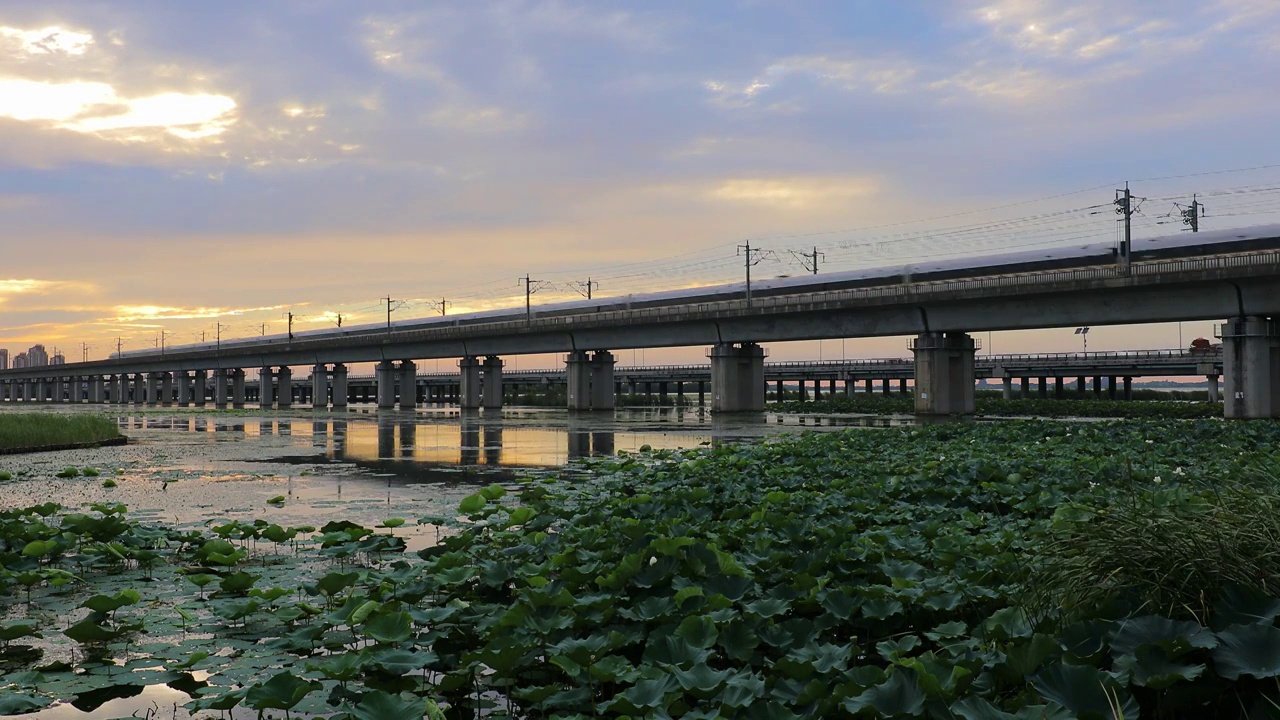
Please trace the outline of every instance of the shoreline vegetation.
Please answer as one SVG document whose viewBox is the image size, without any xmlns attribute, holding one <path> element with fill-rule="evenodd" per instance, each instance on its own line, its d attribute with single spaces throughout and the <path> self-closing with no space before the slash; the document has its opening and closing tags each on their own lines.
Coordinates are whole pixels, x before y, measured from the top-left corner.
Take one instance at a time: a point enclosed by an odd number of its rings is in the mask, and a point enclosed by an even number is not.
<svg viewBox="0 0 1280 720">
<path fill-rule="evenodd" d="M 7 453 L 59 449 L 88 446 L 109 442 L 118 442 L 123 438 L 115 422 L 109 418 L 101 415 L 44 413 L 2 413 L 0 417 L 0 452 Z"/>
<path fill-rule="evenodd" d="M 976 416 L 997 417 L 1086 418 L 1134 418 L 1201 419 L 1222 418 L 1223 404 L 1204 401 L 1063 399 L 1041 398 L 1009 399 L 979 396 L 976 400 Z M 802 401 L 787 401 L 771 405 L 767 408 L 775 412 L 795 414 L 837 414 L 910 415 L 914 413 L 914 398 L 908 395 L 887 395 L 864 394 Z"/>
<path fill-rule="evenodd" d="M 1276 557 L 1280 424 L 1138 419 L 1124 422 L 998 422 L 791 435 L 764 443 L 632 453 L 580 462 L 570 477 L 537 476 L 511 489 L 492 485 L 464 499 L 449 517 L 421 517 L 416 524 L 449 528 L 437 546 L 406 553 L 403 536 L 415 520 L 392 517 L 374 529 L 337 519 L 318 529 L 236 521 L 178 528 L 130 519 L 123 504 L 62 509 L 51 503 L 0 514 L 0 715 L 162 683 L 189 691 L 189 710 L 289 711 L 293 717 L 572 718 L 670 717 L 733 718 L 1139 718 L 1267 717 L 1280 700 L 1280 561 Z M 45 648 L 77 644 L 68 661 L 42 656 Z"/>
</svg>

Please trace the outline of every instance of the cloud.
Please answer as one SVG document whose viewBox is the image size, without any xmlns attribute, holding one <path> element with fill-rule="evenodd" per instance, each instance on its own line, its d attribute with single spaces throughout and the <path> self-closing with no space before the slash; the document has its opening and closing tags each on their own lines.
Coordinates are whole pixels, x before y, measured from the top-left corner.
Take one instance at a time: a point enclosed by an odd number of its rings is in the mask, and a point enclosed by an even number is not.
<svg viewBox="0 0 1280 720">
<path fill-rule="evenodd" d="M 446 106 L 431 112 L 428 117 L 431 124 L 437 127 L 473 132 L 491 133 L 519 130 L 525 126 L 527 119 L 524 115 L 507 111 L 497 107 L 477 108 L 469 108 L 453 106 Z"/>
<path fill-rule="evenodd" d="M 898 92 L 907 88 L 918 73 L 918 68 L 909 63 L 890 59 L 858 58 L 840 58 L 818 55 L 802 55 L 782 58 L 768 65 L 750 81 L 738 84 L 716 80 L 703 81 L 703 87 L 711 93 L 713 104 L 729 108 L 749 106 L 771 89 L 795 77 L 811 79 L 825 85 L 849 92 L 865 92 L 883 94 Z"/>
<path fill-rule="evenodd" d="M 116 316 L 102 320 L 117 323 L 131 323 L 144 320 L 172 320 L 211 319 L 225 317 L 234 317 L 257 312 L 275 311 L 307 304 L 299 303 L 291 306 L 279 305 L 243 308 L 207 307 L 176 307 L 152 305 L 120 305 L 113 307 Z"/>
<path fill-rule="evenodd" d="M 791 209 L 803 209 L 818 205 L 825 205 L 874 194 L 878 188 L 876 182 L 869 178 L 826 178 L 796 177 L 792 178 L 744 178 L 727 180 L 714 187 L 707 195 L 714 200 Z"/>
<path fill-rule="evenodd" d="M 93 34 L 56 27 L 27 30 L 3 26 L 0 37 L 9 46 L 11 62 L 0 67 L 0 116 L 50 129 L 71 131 L 113 141 L 138 142 L 154 141 L 167 136 L 193 141 L 221 135 L 236 121 L 237 102 L 226 94 L 174 90 L 152 93 L 131 93 L 116 86 L 113 81 L 61 77 L 85 69 L 87 75 L 100 74 L 113 63 L 109 54 L 119 46 L 95 49 Z M 49 56 L 49 62 L 35 65 L 20 62 L 33 56 Z M 162 75 L 183 75 L 166 69 Z"/>
<path fill-rule="evenodd" d="M 0 300 L 9 295 L 36 293 L 47 293 L 73 284 L 65 282 L 34 279 L 0 279 Z"/>
<path fill-rule="evenodd" d="M 11 54 L 22 56 L 56 55 L 61 54 L 72 56 L 84 55 L 94 40 L 90 33 L 72 30 L 56 26 L 28 30 L 0 25 L 0 48 L 6 48 Z"/>
</svg>

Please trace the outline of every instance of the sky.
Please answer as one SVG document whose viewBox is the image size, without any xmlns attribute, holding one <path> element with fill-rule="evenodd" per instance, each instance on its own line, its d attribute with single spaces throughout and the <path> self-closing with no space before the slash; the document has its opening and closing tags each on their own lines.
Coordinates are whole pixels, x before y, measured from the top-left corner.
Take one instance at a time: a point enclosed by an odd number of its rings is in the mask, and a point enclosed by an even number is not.
<svg viewBox="0 0 1280 720">
<path fill-rule="evenodd" d="M 296 330 L 380 321 L 391 296 L 396 319 L 459 312 L 523 304 L 522 275 L 543 281 L 534 303 L 572 298 L 591 277 L 597 297 L 741 280 L 740 242 L 771 250 L 756 277 L 804 273 L 797 254 L 818 247 L 824 271 L 1000 250 L 1115 239 L 1114 190 L 1127 180 L 1144 202 L 1135 232 L 1147 236 L 1183 231 L 1173 212 L 1200 192 L 1206 230 L 1280 220 L 1280 92 L 1280 3 L 1275 0 L 907 0 L 642 2 L 349 0 L 174 2 L 163 0 L 0 1 L 0 347 L 57 346 L 70 360 L 152 348 L 162 331 L 169 345 L 284 331 L 291 311 Z M 1212 323 L 1093 329 L 1090 351 L 1173 347 L 1212 332 Z M 904 356 L 902 338 L 792 343 L 770 348 L 774 359 Z M 983 337 L 987 352 L 1079 350 L 1070 328 Z M 646 363 L 702 359 L 702 349 L 647 350 Z M 552 360 L 523 357 L 516 365 L 549 367 Z"/>
</svg>

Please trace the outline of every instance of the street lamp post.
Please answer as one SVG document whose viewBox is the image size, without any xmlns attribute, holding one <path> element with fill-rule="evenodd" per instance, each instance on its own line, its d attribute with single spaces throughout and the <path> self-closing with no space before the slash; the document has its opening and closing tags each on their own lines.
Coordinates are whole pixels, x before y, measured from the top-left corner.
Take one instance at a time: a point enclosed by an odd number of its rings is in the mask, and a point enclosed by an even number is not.
<svg viewBox="0 0 1280 720">
<path fill-rule="evenodd" d="M 1087 354 L 1087 336 L 1091 328 L 1085 325 L 1084 327 L 1075 328 L 1075 334 L 1082 337 L 1084 354 Z"/>
</svg>

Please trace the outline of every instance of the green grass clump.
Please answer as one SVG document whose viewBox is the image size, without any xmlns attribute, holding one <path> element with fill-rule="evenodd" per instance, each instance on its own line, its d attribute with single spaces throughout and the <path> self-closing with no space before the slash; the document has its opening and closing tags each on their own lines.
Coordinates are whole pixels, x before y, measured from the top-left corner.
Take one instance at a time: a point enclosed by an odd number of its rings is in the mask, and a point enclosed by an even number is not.
<svg viewBox="0 0 1280 720">
<path fill-rule="evenodd" d="M 1041 554 L 1046 560 L 1032 583 L 1046 606 L 1066 608 L 1071 615 L 1090 613 L 1115 602 L 1175 616 L 1204 616 L 1218 591 L 1231 587 L 1251 587 L 1267 594 L 1280 594 L 1280 483 L 1273 477 L 1263 474 L 1181 484 L 1172 487 L 1138 488 L 1102 504 L 1085 502 L 1065 506 L 1055 514 L 1058 533 Z"/>
<path fill-rule="evenodd" d="M 81 472 L 84 476 L 89 477 L 96 477 L 100 475 L 100 471 L 96 468 L 90 467 L 84 467 Z"/>
<path fill-rule="evenodd" d="M 117 483 L 112 479 L 103 480 L 102 485 L 103 488 L 113 488 L 117 487 Z"/>
<path fill-rule="evenodd" d="M 0 482 L 12 480 L 13 476 L 10 472 L 6 471 L 0 471 Z"/>
<path fill-rule="evenodd" d="M 47 413 L 16 413 L 12 414 L 0 414 L 0 449 L 35 448 L 73 444 L 99 442 L 120 437 L 120 432 L 115 422 L 104 416 L 80 414 L 66 415 Z"/>
<path fill-rule="evenodd" d="M 57 473 L 55 477 L 64 478 L 71 478 L 78 477 L 80 473 L 79 469 L 75 467 L 67 467 Z"/>
</svg>

